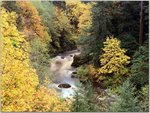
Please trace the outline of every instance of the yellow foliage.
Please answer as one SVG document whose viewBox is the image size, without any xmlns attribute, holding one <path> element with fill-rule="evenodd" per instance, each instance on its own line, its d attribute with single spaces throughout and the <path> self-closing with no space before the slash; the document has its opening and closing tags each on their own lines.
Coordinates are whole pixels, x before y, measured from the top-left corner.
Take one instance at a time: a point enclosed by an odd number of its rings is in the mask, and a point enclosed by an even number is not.
<svg viewBox="0 0 150 113">
<path fill-rule="evenodd" d="M 91 27 L 92 21 L 92 14 L 91 10 L 92 8 L 92 4 L 90 3 L 84 4 L 86 3 L 84 3 L 79 0 L 66 0 L 67 12 L 69 13 L 67 14 L 69 18 L 70 18 L 72 23 L 75 24 L 75 25 L 78 29 L 78 33 L 84 34 L 85 32 L 86 34 L 85 30 Z"/>
<path fill-rule="evenodd" d="M 1 95 L 1 107 L 3 112 L 12 112 L 33 111 L 69 111 L 69 106 L 70 104 L 64 101 L 60 101 L 55 91 L 46 89 L 44 86 L 40 86 L 40 87 L 37 91 L 36 89 L 38 85 L 39 84 L 37 75 L 35 70 L 30 67 L 29 62 L 30 64 L 29 55 L 29 44 L 25 39 L 24 35 L 20 32 L 17 29 L 15 25 L 16 20 L 15 20 L 17 15 L 14 12 L 10 13 L 6 11 L 7 10 L 3 8 L 1 9 L 2 17 L 2 68 L 2 73 L 1 80 L 2 80 L 1 84 L 2 88 Z"/>
<path fill-rule="evenodd" d="M 1 94 L 2 100 L 1 99 L 2 105 L 2 111 L 25 111 L 31 108 L 29 103 L 32 99 L 32 96 L 35 92 L 35 88 L 38 84 L 38 78 L 34 69 L 30 68 L 29 63 L 29 56 L 28 52 L 29 50 L 28 48 L 29 44 L 25 41 L 24 36 L 24 35 L 20 33 L 17 29 L 15 25 L 16 14 L 14 13 L 7 13 L 5 9 L 2 9 L 2 36 L 2 45 L 2 84 L 1 82 L 2 90 L 2 96 Z"/>
<path fill-rule="evenodd" d="M 44 86 L 40 86 L 40 87 L 34 95 L 34 97 L 32 103 L 32 111 L 44 112 L 47 111 L 56 112 L 69 111 L 69 105 L 68 103 L 64 101 L 65 102 L 61 102 L 58 98 L 57 92 L 53 90 L 48 89 L 45 87 Z"/>
<path fill-rule="evenodd" d="M 53 24 L 53 28 L 55 32 L 55 36 L 56 34 L 59 38 L 61 36 L 64 31 L 69 32 L 70 32 L 70 31 L 72 27 L 69 23 L 70 23 L 69 20 L 65 14 L 66 13 L 62 10 L 56 7 L 54 9 L 54 14 L 53 21 L 54 19 Z"/>
<path fill-rule="evenodd" d="M 95 78 L 98 73 L 98 70 L 92 65 L 88 65 L 87 70 L 88 68 L 88 73 L 91 78 Z"/>
<path fill-rule="evenodd" d="M 123 73 L 124 71 L 125 69 L 126 71 L 125 65 L 129 64 L 130 60 L 129 62 L 130 57 L 126 56 L 125 53 L 126 51 L 125 50 L 120 48 L 120 42 L 116 37 L 115 39 L 112 35 L 111 37 L 107 37 L 106 41 L 104 42 L 104 46 L 103 50 L 104 52 L 100 57 L 100 62 L 102 66 L 99 70 L 99 72 L 105 74 L 110 73 L 114 73 L 125 74 Z"/>
</svg>

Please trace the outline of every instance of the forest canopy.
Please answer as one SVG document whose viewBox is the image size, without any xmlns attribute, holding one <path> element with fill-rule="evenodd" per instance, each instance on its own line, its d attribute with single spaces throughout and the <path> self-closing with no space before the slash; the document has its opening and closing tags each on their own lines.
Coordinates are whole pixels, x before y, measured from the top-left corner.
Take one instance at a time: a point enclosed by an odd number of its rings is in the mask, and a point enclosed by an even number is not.
<svg viewBox="0 0 150 113">
<path fill-rule="evenodd" d="M 1 95 L 1 111 L 4 112 L 131 112 L 149 112 L 149 98 L 148 94 L 149 90 L 149 26 L 149 1 L 94 1 L 66 0 L 64 1 L 1 1 L 1 28 L 2 56 Z M 68 97 L 62 97 L 64 93 Z M 67 95 L 68 91 L 72 95 Z"/>
</svg>

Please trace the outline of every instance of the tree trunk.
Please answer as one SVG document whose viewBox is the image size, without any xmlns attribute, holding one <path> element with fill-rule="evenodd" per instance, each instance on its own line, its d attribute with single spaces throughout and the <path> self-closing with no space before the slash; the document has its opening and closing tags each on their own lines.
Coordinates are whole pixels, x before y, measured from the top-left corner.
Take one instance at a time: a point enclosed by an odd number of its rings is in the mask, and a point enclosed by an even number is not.
<svg viewBox="0 0 150 113">
<path fill-rule="evenodd" d="M 143 1 L 142 0 L 140 5 L 141 5 L 140 18 L 140 25 L 139 38 L 139 45 L 142 45 L 143 41 Z"/>
</svg>

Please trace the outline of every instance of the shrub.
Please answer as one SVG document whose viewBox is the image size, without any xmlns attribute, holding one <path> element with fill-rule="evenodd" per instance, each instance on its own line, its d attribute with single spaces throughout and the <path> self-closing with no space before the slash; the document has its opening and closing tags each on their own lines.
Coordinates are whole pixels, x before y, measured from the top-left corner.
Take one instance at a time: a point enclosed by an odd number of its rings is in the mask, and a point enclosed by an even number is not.
<svg viewBox="0 0 150 113">
<path fill-rule="evenodd" d="M 79 77 L 81 81 L 87 81 L 88 79 L 88 71 L 86 67 L 81 66 L 77 68 L 77 77 Z"/>
</svg>

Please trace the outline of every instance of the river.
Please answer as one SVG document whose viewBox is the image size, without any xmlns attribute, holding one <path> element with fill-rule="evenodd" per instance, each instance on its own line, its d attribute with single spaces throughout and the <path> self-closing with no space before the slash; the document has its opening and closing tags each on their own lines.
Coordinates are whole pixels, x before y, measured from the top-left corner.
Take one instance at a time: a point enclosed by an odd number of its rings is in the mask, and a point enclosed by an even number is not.
<svg viewBox="0 0 150 113">
<path fill-rule="evenodd" d="M 72 67 L 71 64 L 72 64 L 74 55 L 76 55 L 80 54 L 80 51 L 78 50 L 71 50 L 73 51 L 69 51 L 58 55 L 51 60 L 51 64 L 50 69 L 52 73 L 53 77 L 52 75 L 52 83 L 50 84 L 49 85 L 50 88 L 55 88 L 57 92 L 59 92 L 61 98 L 70 98 L 74 95 L 76 88 L 77 90 L 77 86 L 80 82 L 79 83 L 79 79 L 75 78 L 72 78 L 71 75 L 73 74 L 71 73 L 76 71 L 76 68 Z M 70 85 L 70 87 L 66 88 L 59 87 L 60 84 L 66 84 Z"/>
</svg>

